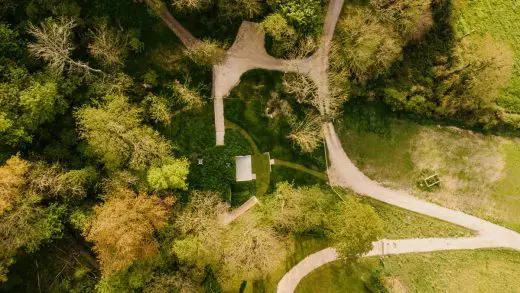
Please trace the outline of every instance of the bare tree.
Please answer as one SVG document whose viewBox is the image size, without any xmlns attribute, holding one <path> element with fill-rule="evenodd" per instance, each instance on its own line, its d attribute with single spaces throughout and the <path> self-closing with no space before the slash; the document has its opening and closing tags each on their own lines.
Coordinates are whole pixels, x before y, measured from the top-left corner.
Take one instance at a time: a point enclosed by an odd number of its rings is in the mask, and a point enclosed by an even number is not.
<svg viewBox="0 0 520 293">
<path fill-rule="evenodd" d="M 295 73 L 286 73 L 283 78 L 283 86 L 287 92 L 295 95 L 298 102 L 304 104 L 308 104 L 313 106 L 319 109 L 318 93 L 318 89 L 315 83 L 311 79 L 304 75 Z"/>
<path fill-rule="evenodd" d="M 317 149 L 321 143 L 322 135 L 322 121 L 321 116 L 317 115 L 313 113 L 307 113 L 305 119 L 300 122 L 295 124 L 292 131 L 288 136 L 288 138 L 301 148 L 302 151 L 310 153 Z"/>
<path fill-rule="evenodd" d="M 87 75 L 91 73 L 103 73 L 102 71 L 91 67 L 86 63 L 81 61 L 75 60 L 70 57 L 71 53 L 74 49 L 72 41 L 72 30 L 75 26 L 75 22 L 71 19 L 60 19 L 59 21 L 49 20 L 42 22 L 39 27 L 29 23 L 28 32 L 36 38 L 36 42 L 28 44 L 29 52 L 34 56 L 42 59 L 48 62 L 51 68 L 57 73 L 61 73 L 65 70 L 69 70 L 79 72 Z"/>
</svg>

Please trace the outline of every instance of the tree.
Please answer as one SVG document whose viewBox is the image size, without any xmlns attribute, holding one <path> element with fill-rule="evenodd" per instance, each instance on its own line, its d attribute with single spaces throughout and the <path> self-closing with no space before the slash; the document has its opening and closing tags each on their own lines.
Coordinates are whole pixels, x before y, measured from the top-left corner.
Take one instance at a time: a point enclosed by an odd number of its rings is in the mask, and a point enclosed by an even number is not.
<svg viewBox="0 0 520 293">
<path fill-rule="evenodd" d="M 305 118 L 301 121 L 294 124 L 291 132 L 287 137 L 295 144 L 304 152 L 311 153 L 317 149 L 321 144 L 323 137 L 322 133 L 322 129 L 323 125 L 321 116 L 315 114 L 307 113 Z"/>
<path fill-rule="evenodd" d="M 209 66 L 213 65 L 218 64 L 224 61 L 226 52 L 221 48 L 216 41 L 211 40 L 207 39 L 186 50 L 185 53 L 188 58 L 198 65 L 205 66 Z"/>
<path fill-rule="evenodd" d="M 157 123 L 161 123 L 166 126 L 171 122 L 171 117 L 169 103 L 167 99 L 163 97 L 155 95 L 151 93 L 144 98 L 143 103 L 147 113 L 153 121 Z"/>
<path fill-rule="evenodd" d="M 507 85 L 511 77 L 514 59 L 512 50 L 507 44 L 498 41 L 489 36 L 484 37 L 472 37 L 464 38 L 457 46 L 455 50 L 455 58 L 457 58 L 458 64 L 449 75 L 455 74 L 460 76 L 460 80 L 465 83 L 465 95 L 468 95 L 467 102 L 470 103 L 469 100 L 479 100 L 486 104 L 494 103 L 498 97 L 502 88 Z"/>
<path fill-rule="evenodd" d="M 430 8 L 432 0 L 401 0 L 397 1 L 391 0 L 371 0 L 370 3 L 375 9 L 377 14 L 383 21 L 396 26 L 396 27 L 404 40 L 417 40 L 421 38 L 424 33 L 430 29 L 433 24 L 433 16 Z"/>
<path fill-rule="evenodd" d="M 209 8 L 213 4 L 213 0 L 172 0 L 172 5 L 176 10 L 183 11 L 205 10 L 205 9 Z"/>
<path fill-rule="evenodd" d="M 291 25 L 295 27 L 299 31 L 303 32 L 310 35 L 316 35 L 321 34 L 323 14 L 322 2 L 318 0 L 289 0 L 285 1 L 271 1 L 277 3 L 278 8 Z"/>
<path fill-rule="evenodd" d="M 278 230 L 287 233 L 292 233 L 296 234 L 320 230 L 323 228 L 325 216 L 328 214 L 334 203 L 332 195 L 326 192 L 318 186 L 295 187 L 291 184 L 286 182 L 281 182 L 276 185 L 276 189 L 272 196 L 262 206 L 267 217 L 266 220 L 271 223 Z"/>
<path fill-rule="evenodd" d="M 331 54 L 331 66 L 332 70 L 341 71 L 342 68 L 347 68 L 351 74 L 361 82 L 365 82 L 369 79 L 377 77 L 387 71 L 392 63 L 400 58 L 402 53 L 401 40 L 393 28 L 378 21 L 371 10 L 366 8 L 350 8 L 345 18 L 339 22 L 337 27 L 338 37 L 334 43 Z"/>
<path fill-rule="evenodd" d="M 283 81 L 283 85 L 286 92 L 296 95 L 296 100 L 300 103 L 314 106 L 318 111 L 320 107 L 320 102 L 318 99 L 317 85 L 308 77 L 302 74 L 292 73 L 284 74 Z"/>
<path fill-rule="evenodd" d="M 150 259 L 158 252 L 158 244 L 153 232 L 161 228 L 166 224 L 170 203 L 155 196 L 141 195 L 135 195 L 131 190 L 120 190 L 115 194 L 111 195 L 105 203 L 94 208 L 95 216 L 86 235 L 87 240 L 94 242 L 94 250 L 97 254 L 103 274 L 109 275 L 129 266 L 136 261 Z"/>
<path fill-rule="evenodd" d="M 48 62 L 50 67 L 57 73 L 61 73 L 65 70 L 75 71 L 87 75 L 91 73 L 102 73 L 102 71 L 91 67 L 86 63 L 72 59 L 70 56 L 74 48 L 72 41 L 72 30 L 76 25 L 73 20 L 62 19 L 58 21 L 49 18 L 40 24 L 40 26 L 35 26 L 29 23 L 28 31 L 37 41 L 28 45 L 29 52 L 34 56 L 42 59 Z"/>
<path fill-rule="evenodd" d="M 22 187 L 25 182 L 25 176 L 29 169 L 30 165 L 27 161 L 19 158 L 19 156 L 14 156 L 7 160 L 8 161 L 4 165 L 0 167 L 0 215 L 4 212 L 10 209 L 21 197 L 23 192 Z"/>
<path fill-rule="evenodd" d="M 217 265 L 219 261 L 219 256 L 221 244 L 221 237 L 224 228 L 219 221 L 219 217 L 227 212 L 228 206 L 222 202 L 217 193 L 206 191 L 195 191 L 191 193 L 189 202 L 179 214 L 174 223 L 174 228 L 178 230 L 181 236 L 180 238 L 175 240 L 171 249 L 181 260 L 196 266 L 200 271 L 207 265 Z"/>
<path fill-rule="evenodd" d="M 189 163 L 187 159 L 179 159 L 169 158 L 159 167 L 153 167 L 149 169 L 147 175 L 147 179 L 148 183 L 152 189 L 157 191 L 169 189 L 180 189 L 187 190 L 187 185 L 186 181 L 189 171 Z"/>
<path fill-rule="evenodd" d="M 183 106 L 185 110 L 189 110 L 200 109 L 205 105 L 205 103 L 200 94 L 195 90 L 189 88 L 187 84 L 189 83 L 189 79 L 185 84 L 181 84 L 177 79 L 170 85 L 170 87 L 174 94 L 173 97 Z"/>
<path fill-rule="evenodd" d="M 337 250 L 341 258 L 347 261 L 351 261 L 363 255 L 372 249 L 372 242 L 377 240 L 382 232 L 382 222 L 372 207 L 362 203 L 350 195 L 345 201 L 341 201 L 336 204 L 335 208 L 328 213 L 325 232 L 327 237 L 333 241 L 333 245 Z"/>
<path fill-rule="evenodd" d="M 89 52 L 93 57 L 98 58 L 105 67 L 110 68 L 117 68 L 124 65 L 124 62 L 130 50 L 135 51 L 139 51 L 142 49 L 143 45 L 135 35 L 135 34 L 130 31 L 125 33 L 119 32 L 109 27 L 106 21 L 101 21 L 94 29 L 90 31 L 91 37 L 91 41 L 88 46 Z"/>
<path fill-rule="evenodd" d="M 175 240 L 172 246 L 172 250 L 183 262 L 194 266 L 200 271 L 208 265 L 214 267 L 220 280 L 228 285 L 233 284 L 237 281 L 254 279 L 260 277 L 279 265 L 285 255 L 285 250 L 280 237 L 270 228 L 261 224 L 257 219 L 258 215 L 250 214 L 244 215 L 230 225 L 224 227 L 218 219 L 228 210 L 228 206 L 222 202 L 217 193 L 196 191 L 191 194 L 190 201 L 175 220 L 174 226 L 182 236 Z"/>
<path fill-rule="evenodd" d="M 162 293 L 166 292 L 179 293 L 195 293 L 203 291 L 201 287 L 187 276 L 184 276 L 179 273 L 169 275 L 158 275 L 154 276 L 153 280 L 150 285 L 145 287 L 143 293 Z"/>
<path fill-rule="evenodd" d="M 262 0 L 218 0 L 217 4 L 221 14 L 226 17 L 231 18 L 252 18 L 260 14 L 262 10 Z"/>
<path fill-rule="evenodd" d="M 63 228 L 62 219 L 65 212 L 65 207 L 57 204 L 52 204 L 46 207 L 41 204 L 43 197 L 37 190 L 32 189 L 28 181 L 32 174 L 32 164 L 16 156 L 12 156 L 4 165 L 0 167 L 0 248 L 0 282 L 6 280 L 7 268 L 14 262 L 13 258 L 22 247 L 29 252 L 33 252 L 37 250 L 40 244 L 50 239 L 57 237 L 61 237 L 61 232 Z"/>
<path fill-rule="evenodd" d="M 77 111 L 76 115 L 81 137 L 85 139 L 88 143 L 89 149 L 98 156 L 108 169 L 114 170 L 118 168 L 126 166 L 136 170 L 141 170 L 160 163 L 163 158 L 169 156 L 171 147 L 168 141 L 150 127 L 141 124 L 141 117 L 142 109 L 132 105 L 128 102 L 127 98 L 123 96 L 107 96 L 101 106 L 96 108 L 88 106 L 84 107 Z"/>
<path fill-rule="evenodd" d="M 226 233 L 222 238 L 222 252 L 221 268 L 216 271 L 222 284 L 230 286 L 238 283 L 244 280 L 254 280 L 264 277 L 275 269 L 279 267 L 284 260 L 287 252 L 284 243 L 285 239 L 276 234 L 272 228 L 262 224 L 258 220 L 258 216 L 251 211 L 233 222 Z"/>
<path fill-rule="evenodd" d="M 40 125 L 53 119 L 58 114 L 62 114 L 68 107 L 67 103 L 58 92 L 58 86 L 56 82 L 52 81 L 47 81 L 43 83 L 33 81 L 30 86 L 21 92 L 19 97 L 20 101 L 19 103 L 22 109 L 23 113 L 20 118 L 25 122 L 29 129 L 34 130 Z"/>
<path fill-rule="evenodd" d="M 42 124 L 52 122 L 57 115 L 62 114 L 66 111 L 68 104 L 64 98 L 62 92 L 69 89 L 64 89 L 65 80 L 61 78 L 40 74 L 31 76 L 26 68 L 14 66 L 8 66 L 3 74 L 4 80 L 0 80 L 0 134 L 2 137 L 0 143 L 12 146 L 16 146 L 22 142 L 31 142 L 33 135 Z"/>
</svg>

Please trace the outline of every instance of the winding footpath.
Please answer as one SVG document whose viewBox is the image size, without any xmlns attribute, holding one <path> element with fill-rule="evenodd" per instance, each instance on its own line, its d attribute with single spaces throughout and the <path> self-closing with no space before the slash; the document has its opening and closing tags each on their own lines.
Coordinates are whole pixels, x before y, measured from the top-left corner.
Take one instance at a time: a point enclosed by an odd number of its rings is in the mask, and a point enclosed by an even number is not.
<svg viewBox="0 0 520 293">
<path fill-rule="evenodd" d="M 370 179 L 357 169 L 345 152 L 332 124 L 325 122 L 323 129 L 330 165 L 328 176 L 331 185 L 348 188 L 358 193 L 401 208 L 426 215 L 479 232 L 477 237 L 451 238 L 433 238 L 390 240 L 384 239 L 373 243 L 373 249 L 364 256 L 386 255 L 450 250 L 491 248 L 508 248 L 520 250 L 520 234 L 516 232 L 462 212 L 442 207 L 414 197 L 406 191 L 389 189 Z M 318 89 L 319 110 L 322 115 L 328 115 L 330 97 L 327 74 L 329 52 L 334 31 L 345 0 L 330 0 L 324 25 L 324 32 L 320 46 L 314 55 L 306 59 L 286 60 L 274 58 L 266 53 L 264 45 L 264 34 L 256 23 L 243 22 L 233 46 L 227 51 L 225 62 L 213 66 L 213 92 L 215 112 L 216 144 L 223 145 L 225 132 L 224 99 L 239 82 L 242 74 L 252 69 L 263 69 L 306 74 L 315 82 Z M 330 262 L 337 260 L 338 256 L 334 248 L 326 248 L 307 257 L 286 273 L 278 283 L 277 293 L 292 293 L 303 278 L 317 268 Z M 189 49 L 193 48 L 199 41 L 192 36 L 162 7 L 154 7 L 160 16 Z M 252 199 L 243 209 L 237 209 L 236 214 L 244 212 L 256 200 Z M 151 6 L 157 1 L 145 0 Z"/>
</svg>

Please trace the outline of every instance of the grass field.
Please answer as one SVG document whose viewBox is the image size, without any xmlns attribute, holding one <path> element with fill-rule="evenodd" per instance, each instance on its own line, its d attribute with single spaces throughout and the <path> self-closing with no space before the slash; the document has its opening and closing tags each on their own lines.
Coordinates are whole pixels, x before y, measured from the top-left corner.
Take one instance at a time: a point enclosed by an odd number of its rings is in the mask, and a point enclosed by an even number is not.
<svg viewBox="0 0 520 293">
<path fill-rule="evenodd" d="M 373 200 L 364 198 L 362 202 L 372 205 L 383 221 L 385 231 L 381 238 L 393 239 L 408 238 L 443 237 L 460 237 L 473 235 L 473 232 L 461 227 L 425 216 L 417 214 Z M 354 266 L 354 276 L 351 271 L 346 270 L 344 265 L 339 262 L 330 266 L 324 266 L 323 271 L 319 274 L 319 278 L 309 282 L 304 292 L 363 292 L 365 282 L 362 276 L 370 275 L 373 267 Z M 244 292 L 259 293 L 275 292 L 277 284 L 281 277 L 302 259 L 313 253 L 330 246 L 328 240 L 319 235 L 296 236 L 291 247 L 292 252 L 286 260 L 284 264 L 264 279 L 247 284 Z M 296 176 L 302 171 L 290 171 Z M 329 186 L 321 185 L 325 188 Z"/>
<path fill-rule="evenodd" d="M 515 54 L 515 63 L 513 76 L 509 86 L 506 87 L 497 103 L 511 112 L 520 113 L 520 2 L 512 0 L 480 0 L 476 1 L 466 0 L 455 0 L 455 23 L 457 35 L 461 36 L 469 34 L 477 34 L 482 35 L 489 34 L 498 40 L 503 41 L 510 45 Z"/>
<path fill-rule="evenodd" d="M 383 222 L 383 228 L 385 232 L 383 237 L 389 239 L 417 238 L 440 237 L 458 237 L 471 236 L 476 234 L 475 232 L 459 226 L 409 211 L 368 198 L 363 197 L 362 202 L 372 205 Z"/>
<path fill-rule="evenodd" d="M 318 269 L 303 279 L 296 291 L 298 293 L 314 292 L 318 293 L 353 292 L 370 292 L 364 285 L 376 280 L 391 292 L 465 292 L 469 293 L 480 292 L 520 292 L 520 252 L 505 250 L 477 250 L 475 251 L 456 251 L 388 256 L 383 259 L 376 257 L 361 260 L 351 271 L 339 262 L 328 264 Z"/>
<path fill-rule="evenodd" d="M 389 187 L 409 190 L 418 196 L 447 207 L 464 211 L 520 231 L 520 220 L 517 216 L 520 212 L 520 144 L 515 140 L 489 135 L 485 135 L 452 127 L 446 127 L 434 125 L 420 125 L 408 120 L 394 118 L 386 112 L 373 105 L 363 106 L 353 103 L 347 103 L 343 119 L 336 123 L 337 130 L 347 153 L 354 162 L 367 176 Z M 424 171 L 438 173 L 441 181 L 440 186 L 427 191 L 419 188 L 418 183 Z"/>
</svg>

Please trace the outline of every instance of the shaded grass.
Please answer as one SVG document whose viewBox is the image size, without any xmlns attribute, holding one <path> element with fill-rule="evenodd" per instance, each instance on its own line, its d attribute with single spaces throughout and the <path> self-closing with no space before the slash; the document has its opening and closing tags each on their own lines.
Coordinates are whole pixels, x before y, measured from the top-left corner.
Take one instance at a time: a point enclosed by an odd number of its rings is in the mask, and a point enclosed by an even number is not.
<svg viewBox="0 0 520 293">
<path fill-rule="evenodd" d="M 271 172 L 269 153 L 265 153 L 263 154 L 256 154 L 252 156 L 252 165 L 253 173 L 256 174 L 256 178 L 255 182 L 256 186 L 256 191 L 255 193 L 257 197 L 263 196 L 268 191 L 270 183 L 270 170 Z"/>
<path fill-rule="evenodd" d="M 357 101 L 346 103 L 342 119 L 337 120 L 335 124 L 338 135 L 346 152 L 353 161 L 366 175 L 375 180 L 381 182 L 397 183 L 401 186 L 411 187 L 413 185 L 414 167 L 412 160 L 412 139 L 419 131 L 418 125 L 407 121 L 399 120 L 391 117 L 389 109 L 380 103 L 369 103 L 364 105 Z"/>
<path fill-rule="evenodd" d="M 247 131 L 242 128 L 236 124 L 228 120 L 225 120 L 225 127 L 231 129 L 233 129 L 238 132 L 248 141 L 252 148 L 254 152 L 254 154 L 259 154 L 260 152 L 258 147 L 252 138 L 247 132 Z"/>
<path fill-rule="evenodd" d="M 326 184 L 326 181 L 322 180 L 317 177 L 304 172 L 298 171 L 293 170 L 295 169 L 290 169 L 283 166 L 277 165 L 273 165 L 272 167 L 270 187 L 270 192 L 274 191 L 276 184 L 282 182 L 286 181 L 295 185 L 296 186 L 322 184 Z"/>
<path fill-rule="evenodd" d="M 319 172 L 305 167 L 301 165 L 281 160 L 275 159 L 275 164 L 281 166 L 288 168 L 289 168 L 303 172 L 316 177 L 321 180 L 325 181 L 329 180 L 328 179 L 327 175 L 323 172 Z"/>
</svg>

